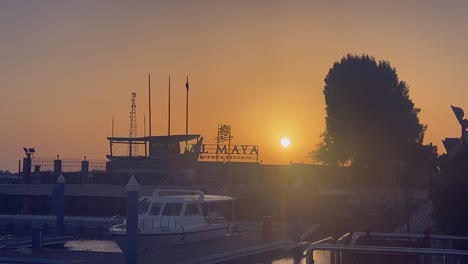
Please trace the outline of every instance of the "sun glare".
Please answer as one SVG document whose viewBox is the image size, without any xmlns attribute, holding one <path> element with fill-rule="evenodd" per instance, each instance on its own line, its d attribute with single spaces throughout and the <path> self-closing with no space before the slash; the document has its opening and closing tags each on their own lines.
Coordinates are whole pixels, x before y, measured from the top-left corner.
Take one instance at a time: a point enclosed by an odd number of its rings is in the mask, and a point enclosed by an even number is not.
<svg viewBox="0 0 468 264">
<path fill-rule="evenodd" d="M 290 145 L 290 141 L 289 138 L 282 138 L 280 142 L 283 147 L 288 147 Z"/>
</svg>

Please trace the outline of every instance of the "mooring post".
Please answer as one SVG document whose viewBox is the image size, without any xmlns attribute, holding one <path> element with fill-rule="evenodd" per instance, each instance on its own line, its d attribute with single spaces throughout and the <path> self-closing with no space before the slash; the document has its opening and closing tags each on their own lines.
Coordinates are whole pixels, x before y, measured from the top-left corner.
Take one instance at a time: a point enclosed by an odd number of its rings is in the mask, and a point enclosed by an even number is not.
<svg viewBox="0 0 468 264">
<path fill-rule="evenodd" d="M 57 180 L 56 197 L 56 234 L 60 236 L 64 235 L 64 202 L 65 196 L 64 198 L 65 179 L 61 173 Z"/>
<path fill-rule="evenodd" d="M 43 237 L 42 228 L 33 228 L 32 233 L 32 251 L 38 251 L 42 247 Z"/>
<path fill-rule="evenodd" d="M 84 156 L 84 160 L 82 161 L 81 162 L 80 182 L 80 184 L 87 184 L 88 177 L 89 171 L 89 162 L 90 161 L 86 160 L 86 156 Z"/>
<path fill-rule="evenodd" d="M 127 245 L 126 250 L 126 264 L 137 264 L 138 234 L 138 200 L 139 184 L 136 179 L 134 175 L 132 175 L 127 185 L 127 205 L 126 228 Z"/>
<path fill-rule="evenodd" d="M 62 159 L 61 161 L 59 155 L 57 155 L 57 159 L 55 160 L 54 161 L 54 170 L 53 172 L 55 180 L 56 178 L 57 180 L 59 176 L 62 175 Z"/>
</svg>

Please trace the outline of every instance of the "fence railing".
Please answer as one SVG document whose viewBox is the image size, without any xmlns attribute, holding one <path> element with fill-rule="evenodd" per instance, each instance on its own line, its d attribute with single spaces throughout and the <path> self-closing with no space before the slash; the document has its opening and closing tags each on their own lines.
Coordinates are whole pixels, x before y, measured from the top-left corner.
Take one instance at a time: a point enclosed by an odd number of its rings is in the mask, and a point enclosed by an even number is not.
<svg viewBox="0 0 468 264">
<path fill-rule="evenodd" d="M 459 249 L 453 249 L 454 243 L 459 245 L 461 244 L 465 246 L 468 244 L 468 237 L 461 236 L 441 235 L 405 234 L 390 233 L 373 233 L 357 232 L 352 235 L 348 233 L 339 238 L 336 242 L 331 237 L 314 242 L 306 249 L 306 264 L 314 264 L 313 253 L 317 250 L 330 252 L 329 264 L 339 264 L 354 263 L 356 257 L 361 257 L 369 255 L 379 255 L 383 258 L 388 258 L 389 254 L 393 254 L 393 256 L 412 257 L 419 263 L 432 263 L 431 257 L 439 256 L 439 263 L 447 264 L 460 263 L 463 257 L 468 257 L 468 251 Z M 420 242 L 424 240 L 429 243 L 422 247 L 420 243 L 412 244 L 415 246 L 406 247 L 395 245 L 396 246 L 363 245 L 359 245 L 359 238 L 365 239 L 369 242 L 376 244 L 386 241 L 395 241 L 400 244 L 404 242 Z M 345 257 L 343 253 L 347 253 Z"/>
<path fill-rule="evenodd" d="M 40 166 L 40 171 L 54 171 L 54 161 L 57 159 L 53 157 L 38 157 L 34 156 L 32 159 L 32 167 L 36 166 Z M 82 159 L 72 158 L 61 158 L 62 168 L 62 172 L 77 172 L 81 171 L 81 165 Z M 98 171 L 106 171 L 106 160 L 92 159 L 88 159 L 89 163 L 89 167 L 88 172 Z"/>
</svg>

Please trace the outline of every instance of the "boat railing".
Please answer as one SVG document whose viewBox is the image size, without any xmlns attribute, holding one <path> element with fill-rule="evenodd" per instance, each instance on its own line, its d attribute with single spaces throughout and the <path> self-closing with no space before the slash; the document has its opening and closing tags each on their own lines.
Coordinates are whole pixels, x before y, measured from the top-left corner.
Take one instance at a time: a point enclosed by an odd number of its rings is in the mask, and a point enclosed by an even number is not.
<svg viewBox="0 0 468 264">
<path fill-rule="evenodd" d="M 442 257 L 442 264 L 446 264 L 451 263 L 454 257 L 468 256 L 468 251 L 448 249 L 422 248 L 395 247 L 377 246 L 369 246 L 347 245 L 335 245 L 314 243 L 310 244 L 306 251 L 306 264 L 315 264 L 313 257 L 314 251 L 319 250 L 321 251 L 357 253 L 363 255 L 374 254 L 385 256 L 389 256 L 389 254 L 404 255 L 417 255 L 421 256 L 428 255 L 437 255 Z M 334 259 L 335 263 L 342 263 L 341 259 L 335 260 Z"/>
<path fill-rule="evenodd" d="M 330 263 L 333 264 L 341 263 L 343 262 L 343 258 L 341 252 L 335 251 L 330 251 Z M 347 233 L 346 233 L 336 240 L 335 244 L 338 245 L 344 245 L 348 244 L 351 238 L 352 238 L 352 234 L 349 232 Z M 322 244 L 320 243 L 314 242 L 316 243 L 314 244 Z"/>
<path fill-rule="evenodd" d="M 155 189 L 153 192 L 153 196 L 162 196 L 181 195 L 197 195 L 200 201 L 204 199 L 204 194 L 202 191 L 198 190 L 193 190 L 175 189 Z"/>
<path fill-rule="evenodd" d="M 156 229 L 154 230 L 169 229 L 179 229 L 179 227 L 183 234 L 184 232 L 185 234 L 185 229 L 183 225 L 178 219 L 174 218 L 159 218 L 155 219 L 146 219 L 138 220 L 138 228 L 140 231 L 147 230 L 151 230 Z M 113 225 L 112 229 L 117 230 L 126 230 L 126 222 L 124 218 L 113 218 L 112 220 L 117 223 Z"/>
<path fill-rule="evenodd" d="M 139 229 L 141 230 L 154 229 L 164 229 L 162 228 L 176 229 L 180 226 L 181 229 L 183 229 L 183 226 L 178 219 L 174 218 L 159 218 L 157 219 L 149 219 L 139 220 Z"/>
</svg>

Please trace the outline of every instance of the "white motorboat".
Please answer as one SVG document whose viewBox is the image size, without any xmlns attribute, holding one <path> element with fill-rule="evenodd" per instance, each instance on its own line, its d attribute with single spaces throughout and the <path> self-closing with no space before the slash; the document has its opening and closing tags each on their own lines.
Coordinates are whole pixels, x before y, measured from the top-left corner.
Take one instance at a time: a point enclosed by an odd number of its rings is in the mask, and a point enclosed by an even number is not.
<svg viewBox="0 0 468 264">
<path fill-rule="evenodd" d="M 228 202 L 232 211 L 234 198 L 229 196 L 215 195 L 205 195 L 202 191 L 196 190 L 179 190 L 159 189 L 154 191 L 152 196 L 139 197 L 138 234 L 138 247 L 145 248 L 176 245 L 206 240 L 225 237 L 229 235 L 229 227 L 231 223 L 225 219 L 223 212 Z M 123 251 L 126 247 L 126 223 L 124 220 L 122 224 L 115 225 L 110 228 L 110 235 Z"/>
</svg>

